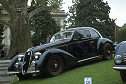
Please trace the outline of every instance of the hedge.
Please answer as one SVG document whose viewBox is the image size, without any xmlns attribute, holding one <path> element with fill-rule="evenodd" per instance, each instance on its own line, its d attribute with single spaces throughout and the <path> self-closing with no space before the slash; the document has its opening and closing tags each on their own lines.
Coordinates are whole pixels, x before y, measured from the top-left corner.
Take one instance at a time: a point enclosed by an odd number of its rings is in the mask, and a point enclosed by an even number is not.
<svg viewBox="0 0 126 84">
<path fill-rule="evenodd" d="M 119 30 L 118 39 L 119 42 L 124 41 L 126 41 L 126 27 L 122 28 Z"/>
</svg>

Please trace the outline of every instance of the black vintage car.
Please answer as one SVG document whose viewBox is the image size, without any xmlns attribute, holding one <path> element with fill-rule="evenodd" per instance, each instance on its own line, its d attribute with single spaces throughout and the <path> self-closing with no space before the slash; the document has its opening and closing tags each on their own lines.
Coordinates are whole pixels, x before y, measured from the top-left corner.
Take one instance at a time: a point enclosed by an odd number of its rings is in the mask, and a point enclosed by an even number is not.
<svg viewBox="0 0 126 84">
<path fill-rule="evenodd" d="M 8 74 L 15 74 L 20 78 L 18 79 L 23 79 L 27 77 L 32 73 L 36 74 L 40 74 L 44 73 L 49 76 L 53 76 L 58 75 L 61 73 L 62 73 L 63 69 L 68 66 L 72 66 L 79 63 L 100 57 L 101 55 L 104 60 L 108 60 L 112 58 L 112 54 L 113 50 L 114 49 L 113 44 L 109 39 L 105 38 L 103 38 L 99 32 L 95 29 L 90 27 L 80 27 L 76 28 L 73 28 L 65 30 L 66 31 L 59 32 L 54 35 L 53 36 L 50 41 L 50 43 L 30 48 L 24 53 L 17 55 L 13 58 L 8 67 Z"/>
<path fill-rule="evenodd" d="M 117 45 L 115 52 L 114 63 L 116 64 L 113 66 L 113 70 L 114 69 L 118 71 L 120 71 L 120 75 L 123 81 L 126 82 L 126 41 L 125 41 L 121 42 L 121 43 Z"/>
</svg>

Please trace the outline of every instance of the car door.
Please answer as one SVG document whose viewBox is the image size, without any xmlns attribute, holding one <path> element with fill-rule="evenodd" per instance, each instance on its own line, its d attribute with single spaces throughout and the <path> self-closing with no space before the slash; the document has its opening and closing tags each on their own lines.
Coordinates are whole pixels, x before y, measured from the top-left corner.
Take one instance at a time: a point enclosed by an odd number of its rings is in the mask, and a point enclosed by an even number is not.
<svg viewBox="0 0 126 84">
<path fill-rule="evenodd" d="M 101 37 L 94 29 L 90 29 L 91 33 L 91 38 L 93 39 L 94 43 L 92 43 L 93 48 L 94 50 L 93 51 L 94 55 L 98 55 L 97 46 L 99 44 L 97 44 L 100 37 Z"/>
<path fill-rule="evenodd" d="M 91 30 L 86 29 L 84 30 L 83 31 L 83 35 L 85 38 L 84 39 L 84 43 L 88 48 L 88 52 L 87 57 L 90 58 L 97 55 L 97 44 L 98 38 L 93 38 L 93 36 L 91 35 L 93 35 Z"/>
<path fill-rule="evenodd" d="M 90 47 L 89 42 L 92 41 L 85 37 L 84 36 L 83 32 L 84 34 L 84 30 L 78 30 L 74 33 L 73 38 L 73 39 L 70 46 L 70 53 L 72 53 L 77 59 L 78 57 L 78 60 L 84 59 L 88 58 L 90 53 L 89 52 L 93 49 L 89 49 L 93 47 Z M 91 36 L 91 35 L 92 34 L 88 35 Z"/>
<path fill-rule="evenodd" d="M 90 30 L 86 29 L 80 29 L 82 30 L 77 30 L 74 36 L 72 44 L 70 45 L 71 47 L 71 53 L 79 59 L 79 60 L 84 59 L 90 58 L 97 55 L 97 42 L 98 38 L 93 38 L 92 33 Z"/>
</svg>

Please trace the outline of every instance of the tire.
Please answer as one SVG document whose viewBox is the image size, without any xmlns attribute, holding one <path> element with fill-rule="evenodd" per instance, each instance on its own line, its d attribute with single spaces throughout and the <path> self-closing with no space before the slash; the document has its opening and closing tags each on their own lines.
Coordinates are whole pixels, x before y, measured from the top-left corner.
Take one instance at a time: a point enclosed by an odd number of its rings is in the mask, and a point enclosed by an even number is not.
<svg viewBox="0 0 126 84">
<path fill-rule="evenodd" d="M 32 74 L 28 74 L 24 75 L 20 73 L 21 74 L 17 74 L 17 76 L 19 79 L 19 81 L 25 80 L 31 78 L 32 78 Z"/>
<path fill-rule="evenodd" d="M 61 74 L 63 72 L 64 64 L 62 58 L 58 55 L 52 55 L 52 57 L 51 55 L 47 61 L 46 67 L 47 75 L 50 76 L 55 76 Z"/>
<path fill-rule="evenodd" d="M 103 48 L 103 54 L 102 59 L 104 60 L 108 60 L 112 59 L 112 54 L 113 50 L 111 45 L 108 43 L 106 43 Z"/>
<path fill-rule="evenodd" d="M 120 71 L 120 75 L 123 82 L 126 82 L 126 71 Z"/>
</svg>

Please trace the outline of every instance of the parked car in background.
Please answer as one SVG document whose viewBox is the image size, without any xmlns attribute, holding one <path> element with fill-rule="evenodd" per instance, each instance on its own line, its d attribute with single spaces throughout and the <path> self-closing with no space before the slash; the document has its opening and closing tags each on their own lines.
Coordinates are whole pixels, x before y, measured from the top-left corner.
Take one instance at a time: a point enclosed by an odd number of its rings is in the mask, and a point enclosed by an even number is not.
<svg viewBox="0 0 126 84">
<path fill-rule="evenodd" d="M 116 46 L 117 47 L 119 43 L 118 42 L 114 42 L 113 44 L 116 50 Z"/>
<path fill-rule="evenodd" d="M 64 68 L 68 66 L 72 66 L 79 63 L 97 58 L 101 56 L 102 56 L 103 60 L 108 60 L 112 58 L 112 53 L 114 49 L 113 43 L 108 39 L 107 38 L 103 38 L 99 32 L 95 29 L 90 27 L 76 27 L 78 28 L 73 28 L 62 31 L 55 34 L 53 36 L 50 41 L 50 43 L 38 46 L 31 48 L 28 49 L 25 53 L 19 54 L 14 57 L 10 63 L 8 67 L 8 74 L 16 74 L 19 78 L 21 80 L 27 78 L 33 74 L 40 74 L 40 75 L 44 73 L 49 76 L 53 76 L 58 75 L 62 73 Z"/>
<path fill-rule="evenodd" d="M 115 55 L 114 60 L 115 65 L 113 66 L 113 70 L 114 69 L 120 72 L 120 75 L 123 81 L 126 82 L 126 41 L 124 41 L 119 44 L 118 45 L 115 51 Z"/>
</svg>

